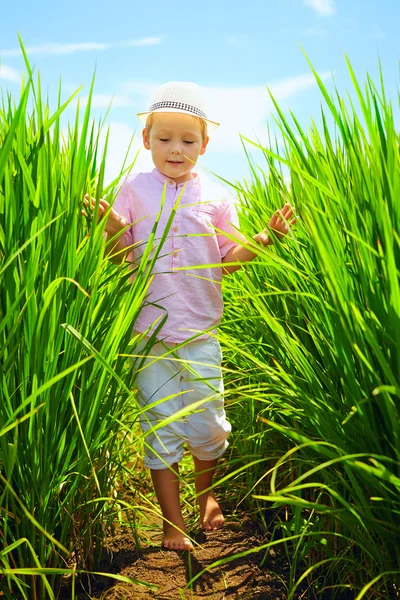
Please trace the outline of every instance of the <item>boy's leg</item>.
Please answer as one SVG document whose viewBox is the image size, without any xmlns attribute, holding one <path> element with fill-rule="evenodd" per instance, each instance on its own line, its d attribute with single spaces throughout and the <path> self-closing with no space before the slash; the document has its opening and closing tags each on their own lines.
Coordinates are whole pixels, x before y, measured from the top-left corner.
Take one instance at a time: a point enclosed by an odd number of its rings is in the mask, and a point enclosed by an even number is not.
<svg viewBox="0 0 400 600">
<path fill-rule="evenodd" d="M 218 461 L 218 459 L 208 460 L 201 460 L 193 456 L 195 468 L 195 487 L 200 509 L 200 520 L 203 528 L 208 531 L 219 529 L 224 523 L 224 519 L 222 511 L 215 497 L 213 490 L 208 490 L 212 485 L 213 478 Z"/>
<path fill-rule="evenodd" d="M 186 530 L 180 507 L 178 463 L 174 463 L 170 469 L 151 470 L 151 475 L 157 498 L 161 508 L 164 519 L 163 527 L 164 535 L 162 545 L 172 550 L 195 550 L 192 544 L 185 534 Z"/>
<path fill-rule="evenodd" d="M 150 426 L 157 426 L 160 421 L 168 418 L 183 407 L 181 392 L 180 373 L 182 367 L 171 358 L 171 360 L 164 359 L 156 362 L 151 358 L 146 360 L 141 371 L 135 373 L 135 380 L 134 384 L 138 391 L 137 399 L 140 406 L 144 408 L 165 398 L 170 398 L 141 414 L 141 426 L 146 435 L 145 440 L 147 444 L 144 462 L 150 471 L 155 491 L 164 519 L 163 527 L 164 533 L 162 545 L 172 550 L 193 550 L 193 545 L 185 534 L 185 527 L 180 508 L 178 470 L 178 462 L 183 454 L 183 442 L 185 435 L 185 426 L 182 420 L 173 422 L 153 433 Z M 157 343 L 151 350 L 151 356 L 156 357 L 164 355 L 173 345 Z M 145 342 L 137 346 L 137 353 L 141 353 Z M 166 466 L 171 464 L 170 469 Z"/>
<path fill-rule="evenodd" d="M 227 420 L 224 408 L 224 390 L 221 367 L 222 353 L 218 342 L 214 337 L 204 341 L 189 344 L 181 350 L 186 353 L 185 357 L 192 365 L 186 367 L 183 383 L 184 388 L 191 391 L 182 399 L 187 406 L 194 402 L 205 400 L 203 404 L 188 416 L 187 427 L 187 443 L 194 459 L 196 492 L 200 508 L 200 518 L 202 527 L 208 531 L 220 528 L 224 522 L 223 514 L 212 490 L 204 491 L 212 486 L 213 477 L 219 458 L 224 452 L 227 446 L 227 439 L 231 430 L 231 426 Z"/>
</svg>

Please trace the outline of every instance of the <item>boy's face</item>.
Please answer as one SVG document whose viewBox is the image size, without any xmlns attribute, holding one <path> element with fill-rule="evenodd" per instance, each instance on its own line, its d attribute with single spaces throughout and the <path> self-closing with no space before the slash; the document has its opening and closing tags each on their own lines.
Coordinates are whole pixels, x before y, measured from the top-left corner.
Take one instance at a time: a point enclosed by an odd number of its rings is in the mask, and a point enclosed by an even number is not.
<svg viewBox="0 0 400 600">
<path fill-rule="evenodd" d="M 143 142 L 146 149 L 151 150 L 153 162 L 157 169 L 176 183 L 182 183 L 191 179 L 191 173 L 199 156 L 205 153 L 208 141 L 208 136 L 203 141 L 200 123 L 196 117 L 179 113 L 154 113 L 153 122 L 149 133 L 145 128 L 143 132 Z"/>
</svg>

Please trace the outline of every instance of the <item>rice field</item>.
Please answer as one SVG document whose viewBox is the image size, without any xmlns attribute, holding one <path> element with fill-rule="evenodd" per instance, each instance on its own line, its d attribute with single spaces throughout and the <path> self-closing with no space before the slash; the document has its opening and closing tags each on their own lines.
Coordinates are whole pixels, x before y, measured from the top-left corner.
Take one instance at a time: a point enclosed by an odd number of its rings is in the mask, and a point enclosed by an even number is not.
<svg viewBox="0 0 400 600">
<path fill-rule="evenodd" d="M 400 418 L 400 171 L 398 110 L 385 95 L 383 80 L 358 82 L 348 62 L 353 84 L 354 105 L 337 92 L 332 96 L 314 71 L 321 92 L 322 114 L 304 131 L 293 114 L 289 120 L 275 104 L 282 145 L 271 135 L 269 146 L 261 148 L 264 163 L 255 165 L 249 155 L 249 179 L 230 183 L 240 202 L 241 229 L 250 238 L 268 222 L 272 212 L 286 200 L 295 206 L 299 222 L 285 241 L 259 251 L 258 260 L 224 279 L 225 316 L 219 333 L 224 353 L 227 408 L 234 430 L 218 492 L 243 507 L 271 536 L 266 547 L 280 546 L 286 554 L 291 569 L 286 584 L 288 600 L 306 588 L 308 598 L 397 598 L 400 576 Z M 0 116 L 0 596 L 9 599 L 58 599 L 63 576 L 70 575 L 72 599 L 76 597 L 79 573 L 97 571 L 105 536 L 124 508 L 118 493 L 119 482 L 129 477 L 129 461 L 140 456 L 143 442 L 136 425 L 135 389 L 130 384 L 128 356 L 136 351 L 131 331 L 146 295 L 154 262 L 167 232 L 153 255 L 150 241 L 133 284 L 129 266 L 108 261 L 103 234 L 104 220 L 96 226 L 81 212 L 84 193 L 113 200 L 118 180 L 131 165 L 122 165 L 120 176 L 108 186 L 103 185 L 107 153 L 99 154 L 99 136 L 104 122 L 92 123 L 89 100 L 83 112 L 78 103 L 75 120 L 63 135 L 61 124 L 63 112 L 76 95 L 62 105 L 60 88 L 57 108 L 52 112 L 25 55 L 27 74 L 18 99 L 3 94 Z M 139 499 L 129 506 L 132 529 L 139 533 L 144 506 Z M 194 499 L 188 485 L 184 502 L 190 507 Z M 243 139 L 245 152 L 257 143 Z"/>
</svg>

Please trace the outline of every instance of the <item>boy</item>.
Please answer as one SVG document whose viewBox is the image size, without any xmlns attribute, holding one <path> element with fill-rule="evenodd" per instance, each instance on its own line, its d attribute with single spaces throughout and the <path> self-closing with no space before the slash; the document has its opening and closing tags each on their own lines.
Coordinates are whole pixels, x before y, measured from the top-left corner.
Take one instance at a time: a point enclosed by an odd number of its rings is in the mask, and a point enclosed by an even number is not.
<svg viewBox="0 0 400 600">
<path fill-rule="evenodd" d="M 163 547 L 175 550 L 193 550 L 193 544 L 187 536 L 179 502 L 178 466 L 186 442 L 193 456 L 195 468 L 195 484 L 202 526 L 208 531 L 220 528 L 224 522 L 223 514 L 212 490 L 213 477 L 219 457 L 224 453 L 231 428 L 224 412 L 220 346 L 215 334 L 222 315 L 221 279 L 223 274 L 229 274 L 240 268 L 241 263 L 253 260 L 257 255 L 237 242 L 245 240 L 238 231 L 238 218 L 233 204 L 225 199 L 212 199 L 205 195 L 199 177 L 193 170 L 198 158 L 205 153 L 209 141 L 208 130 L 217 127 L 218 123 L 209 119 L 200 87 L 190 82 L 168 82 L 158 90 L 147 112 L 137 115 L 146 123 L 142 133 L 144 147 L 151 152 L 155 169 L 149 173 L 141 173 L 127 177 L 109 213 L 106 229 L 109 239 L 128 224 L 133 225 L 111 245 L 114 260 L 122 260 L 128 252 L 132 252 L 134 262 L 139 260 L 160 208 L 161 197 L 165 191 L 165 202 L 157 231 L 163 233 L 172 209 L 179 203 L 171 229 L 156 264 L 148 298 L 135 324 L 135 330 L 142 335 L 144 345 L 164 316 L 168 318 L 157 333 L 157 341 L 150 354 L 163 360 L 147 359 L 137 375 L 138 401 L 143 408 L 155 403 L 142 414 L 141 427 L 147 432 L 145 464 L 149 468 L 164 520 Z M 292 208 L 287 204 L 270 221 L 269 226 L 280 240 L 295 221 Z M 266 229 L 255 236 L 254 241 L 265 246 L 273 243 Z M 186 413 L 161 428 L 152 427 L 186 408 Z M 105 200 L 99 200 L 100 218 L 109 206 Z"/>
</svg>

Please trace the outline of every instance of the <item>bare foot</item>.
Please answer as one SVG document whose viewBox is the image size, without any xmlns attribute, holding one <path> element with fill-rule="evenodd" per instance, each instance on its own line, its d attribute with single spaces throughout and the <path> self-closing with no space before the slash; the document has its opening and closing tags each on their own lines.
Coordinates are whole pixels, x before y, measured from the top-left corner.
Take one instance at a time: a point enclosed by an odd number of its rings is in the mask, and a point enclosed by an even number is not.
<svg viewBox="0 0 400 600">
<path fill-rule="evenodd" d="M 225 521 L 223 514 L 213 492 L 211 491 L 199 496 L 200 516 L 202 526 L 204 530 L 209 531 L 215 530 L 221 528 Z"/>
<path fill-rule="evenodd" d="M 171 550 L 181 551 L 185 550 L 189 551 L 193 551 L 194 549 L 193 545 L 189 538 L 184 535 L 185 528 L 182 522 L 182 526 L 179 525 L 180 529 L 182 529 L 182 532 L 177 530 L 176 528 L 168 524 L 164 524 L 164 535 L 162 543 L 162 546 Z"/>
</svg>

